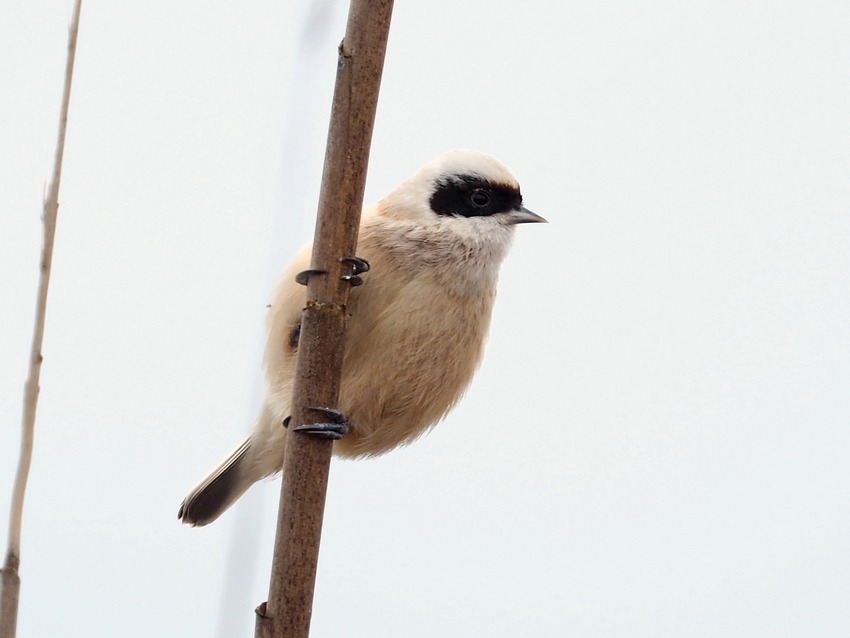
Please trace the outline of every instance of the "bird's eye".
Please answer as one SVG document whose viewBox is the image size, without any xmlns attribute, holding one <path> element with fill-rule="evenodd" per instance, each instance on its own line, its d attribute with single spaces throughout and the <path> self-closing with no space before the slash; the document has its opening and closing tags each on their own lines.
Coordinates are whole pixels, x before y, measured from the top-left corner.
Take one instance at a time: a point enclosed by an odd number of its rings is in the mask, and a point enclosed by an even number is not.
<svg viewBox="0 0 850 638">
<path fill-rule="evenodd" d="M 476 189 L 470 194 L 469 199 L 473 206 L 480 208 L 486 207 L 490 202 L 490 194 L 486 190 L 482 189 Z"/>
</svg>

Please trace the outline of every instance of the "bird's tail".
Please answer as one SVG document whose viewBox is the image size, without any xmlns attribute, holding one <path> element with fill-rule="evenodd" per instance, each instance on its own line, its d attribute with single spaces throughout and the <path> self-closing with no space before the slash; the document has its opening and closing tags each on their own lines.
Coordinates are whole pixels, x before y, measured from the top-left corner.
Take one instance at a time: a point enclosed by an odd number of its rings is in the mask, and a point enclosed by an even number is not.
<svg viewBox="0 0 850 638">
<path fill-rule="evenodd" d="M 227 459 L 186 496 L 179 509 L 178 517 L 183 523 L 193 526 L 203 526 L 215 520 L 237 500 L 257 479 L 250 471 L 250 439 L 246 439 Z"/>
</svg>

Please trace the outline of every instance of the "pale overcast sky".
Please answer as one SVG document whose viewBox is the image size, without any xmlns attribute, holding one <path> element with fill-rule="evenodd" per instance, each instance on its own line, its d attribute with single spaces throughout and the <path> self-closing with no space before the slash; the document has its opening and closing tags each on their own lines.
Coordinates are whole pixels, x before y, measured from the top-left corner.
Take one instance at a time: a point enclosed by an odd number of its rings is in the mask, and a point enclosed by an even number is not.
<svg viewBox="0 0 850 638">
<path fill-rule="evenodd" d="M 526 204 L 551 224 L 520 227 L 502 276 L 486 359 L 464 402 L 432 433 L 410 447 L 369 462 L 333 462 L 311 636 L 656 638 L 850 636 L 850 5 L 846 1 L 781 3 L 727 1 L 465 2 L 434 0 L 396 5 L 373 146 L 366 200 L 378 199 L 437 153 L 456 147 L 478 148 L 499 157 L 521 180 Z M 112 2 L 84 0 L 47 327 L 36 448 L 25 512 L 19 633 L 22 637 L 251 637 L 254 607 L 266 598 L 279 481 L 267 481 L 207 529 L 189 529 L 175 518 L 182 497 L 245 434 L 256 410 L 264 313 L 274 275 L 311 233 L 336 59 L 348 5 L 344 2 Z M 21 397 L 30 339 L 41 234 L 39 213 L 53 154 L 70 1 L 11 1 L 0 7 L 0 514 L 4 530 L 18 447 Z"/>
</svg>

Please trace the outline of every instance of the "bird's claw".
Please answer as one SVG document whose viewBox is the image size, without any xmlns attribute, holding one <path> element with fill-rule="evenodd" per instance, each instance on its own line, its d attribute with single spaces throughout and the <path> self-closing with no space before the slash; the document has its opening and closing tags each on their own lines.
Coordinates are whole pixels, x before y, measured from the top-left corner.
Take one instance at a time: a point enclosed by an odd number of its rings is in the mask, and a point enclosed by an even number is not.
<svg viewBox="0 0 850 638">
<path fill-rule="evenodd" d="M 327 274 L 327 270 L 313 268 L 309 268 L 300 272 L 295 275 L 295 280 L 298 284 L 306 286 L 308 284 L 310 276 L 320 274 Z"/>
<path fill-rule="evenodd" d="M 325 422 L 304 424 L 294 428 L 293 431 L 332 440 L 337 440 L 341 438 L 350 431 L 350 425 L 343 413 L 336 409 L 321 407 L 310 407 L 309 409 L 313 411 L 319 412 L 329 421 Z M 292 416 L 288 416 L 283 421 L 284 428 L 288 428 Z"/>
<path fill-rule="evenodd" d="M 365 259 L 354 256 L 341 258 L 340 261 L 351 265 L 352 269 L 351 274 L 343 275 L 341 276 L 341 280 L 349 282 L 352 287 L 361 285 L 363 281 L 360 275 L 369 271 L 371 265 Z"/>
<path fill-rule="evenodd" d="M 370 264 L 364 259 L 356 257 L 345 257 L 340 259 L 341 263 L 351 264 L 351 273 L 340 276 L 340 279 L 347 282 L 353 287 L 361 285 L 363 281 L 360 275 L 370 270 Z M 310 268 L 297 273 L 294 280 L 299 284 L 306 286 L 309 282 L 309 278 L 313 275 L 327 274 L 327 270 L 315 268 Z"/>
</svg>

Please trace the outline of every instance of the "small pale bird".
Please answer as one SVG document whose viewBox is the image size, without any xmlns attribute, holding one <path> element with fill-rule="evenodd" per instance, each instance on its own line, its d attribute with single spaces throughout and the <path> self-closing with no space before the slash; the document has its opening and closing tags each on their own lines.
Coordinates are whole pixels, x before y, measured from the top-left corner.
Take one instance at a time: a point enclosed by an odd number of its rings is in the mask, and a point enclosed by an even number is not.
<svg viewBox="0 0 850 638">
<path fill-rule="evenodd" d="M 339 407 L 345 421 L 313 433 L 335 438 L 334 453 L 343 457 L 370 457 L 416 440 L 445 416 L 464 393 L 482 357 L 496 291 L 499 268 L 509 248 L 517 224 L 547 221 L 524 207 L 519 183 L 494 157 L 472 150 L 453 150 L 434 159 L 378 203 L 363 211 L 356 256 L 372 266 L 362 277 L 363 285 L 350 290 L 347 340 L 343 361 Z M 282 470 L 302 313 L 306 300 L 306 288 L 295 281 L 310 266 L 311 245 L 296 254 L 274 292 L 267 320 L 268 338 L 265 353 L 267 392 L 258 418 L 247 438 L 183 500 L 178 516 L 186 525 L 203 526 L 215 520 L 256 481 Z"/>
</svg>

